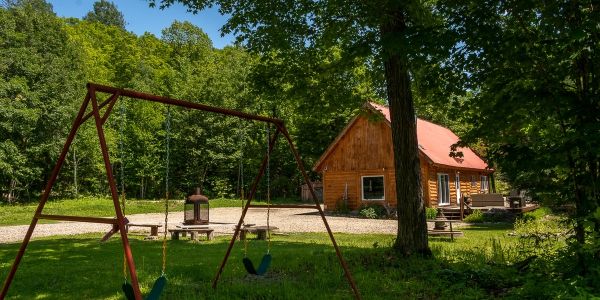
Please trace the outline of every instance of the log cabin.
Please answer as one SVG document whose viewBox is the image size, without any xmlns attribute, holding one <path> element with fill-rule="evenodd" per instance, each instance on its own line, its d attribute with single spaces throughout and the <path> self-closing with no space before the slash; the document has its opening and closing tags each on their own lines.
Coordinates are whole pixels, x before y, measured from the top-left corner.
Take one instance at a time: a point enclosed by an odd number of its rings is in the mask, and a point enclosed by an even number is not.
<svg viewBox="0 0 600 300">
<path fill-rule="evenodd" d="M 322 174 L 323 188 L 323 200 L 327 210 L 335 210 L 343 207 L 353 210 L 358 209 L 365 205 L 374 204 L 397 206 L 390 114 L 388 107 L 368 101 L 365 105 L 365 110 L 353 118 L 334 140 L 316 163 L 312 170 Z M 423 198 L 427 207 L 458 206 L 463 195 L 489 193 L 489 179 L 493 171 L 478 155 L 469 148 L 460 148 L 456 149 L 464 155 L 460 158 L 450 156 L 451 146 L 459 141 L 458 137 L 449 129 L 417 117 L 417 131 Z"/>
</svg>

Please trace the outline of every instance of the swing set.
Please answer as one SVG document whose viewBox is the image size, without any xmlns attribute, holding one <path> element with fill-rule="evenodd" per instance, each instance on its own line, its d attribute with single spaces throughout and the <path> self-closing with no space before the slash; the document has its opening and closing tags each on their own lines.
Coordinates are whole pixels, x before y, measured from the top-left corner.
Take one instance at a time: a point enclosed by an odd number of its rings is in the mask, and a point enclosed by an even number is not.
<svg viewBox="0 0 600 300">
<path fill-rule="evenodd" d="M 267 225 L 271 208 L 313 208 L 317 210 L 324 224 L 346 278 L 356 299 L 361 299 L 360 294 L 335 239 L 307 175 L 303 164 L 283 121 L 279 119 L 245 113 L 239 111 L 179 100 L 126 89 L 122 89 L 93 83 L 87 83 L 87 93 L 56 163 L 48 180 L 35 213 L 0 293 L 0 299 L 4 299 L 7 294 L 39 219 L 96 223 L 113 225 L 114 233 L 119 232 L 121 237 L 125 264 L 124 268 L 126 280 L 122 288 L 128 299 L 142 300 L 136 269 L 126 230 L 127 221 L 121 206 L 109 155 L 103 127 L 120 97 L 127 97 L 133 99 L 160 103 L 195 110 L 210 112 L 242 119 L 266 123 L 269 127 L 274 126 L 275 131 L 272 135 L 268 129 L 268 142 L 266 154 L 262 160 L 259 170 L 250 188 L 247 200 L 224 257 L 212 282 L 212 287 L 216 288 L 221 275 L 230 255 L 235 242 L 240 234 L 247 211 L 251 208 L 267 208 Z M 67 154 L 79 128 L 90 118 L 94 119 L 114 208 L 115 212 L 115 218 L 89 217 L 47 214 L 42 212 L 66 158 Z M 288 144 L 303 178 L 306 183 L 315 202 L 314 205 L 274 205 L 269 202 L 265 205 L 258 205 L 252 204 L 252 199 L 256 194 L 258 185 L 265 172 L 269 173 L 269 166 L 270 154 L 273 150 L 276 141 L 280 134 L 284 137 Z M 163 263 L 162 274 L 155 282 L 151 292 L 146 299 L 158 299 L 166 283 L 165 269 L 166 263 L 166 236 L 163 236 Z M 245 255 L 243 263 L 247 271 L 252 274 L 261 275 L 265 273 L 271 263 L 270 244 L 269 236 L 269 247 L 258 268 L 254 268 L 251 260 Z M 100 103 L 97 98 L 97 93 L 103 93 L 111 95 L 105 100 Z M 168 218 L 168 202 L 165 203 L 165 223 Z M 127 280 L 126 271 L 128 269 L 130 280 Z M 168 179 L 167 181 L 167 201 L 168 201 Z M 268 201 L 270 196 L 268 191 Z"/>
</svg>

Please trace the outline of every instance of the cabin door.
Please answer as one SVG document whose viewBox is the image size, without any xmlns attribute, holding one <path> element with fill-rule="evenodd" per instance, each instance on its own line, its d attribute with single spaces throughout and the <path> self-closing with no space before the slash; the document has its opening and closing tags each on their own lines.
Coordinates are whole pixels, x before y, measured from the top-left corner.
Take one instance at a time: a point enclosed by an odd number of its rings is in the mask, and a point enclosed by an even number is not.
<svg viewBox="0 0 600 300">
<path fill-rule="evenodd" d="M 455 185 L 457 201 L 457 204 L 460 204 L 461 198 L 460 180 L 460 174 L 457 172 L 455 175 Z"/>
</svg>

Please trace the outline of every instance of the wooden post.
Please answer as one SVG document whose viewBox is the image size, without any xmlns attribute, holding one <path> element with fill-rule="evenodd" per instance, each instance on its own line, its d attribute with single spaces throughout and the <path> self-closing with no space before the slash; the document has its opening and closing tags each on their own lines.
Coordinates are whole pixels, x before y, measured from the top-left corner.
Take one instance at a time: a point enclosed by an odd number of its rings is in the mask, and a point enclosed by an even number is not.
<svg viewBox="0 0 600 300">
<path fill-rule="evenodd" d="M 136 300 L 142 300 L 142 298 L 133 257 L 129 243 L 127 233 L 125 219 L 120 206 L 118 193 L 113 175 L 107 146 L 104 134 L 102 116 L 101 118 L 96 95 L 96 91 L 93 86 L 88 85 L 88 92 L 91 98 L 91 103 L 93 108 L 92 112 L 96 124 L 97 132 L 106 172 L 108 182 L 112 198 L 117 220 L 118 220 L 117 224 L 121 235 L 122 243 L 126 261 L 129 271 L 134 294 Z M 111 111 L 107 111 L 108 114 Z"/>
<path fill-rule="evenodd" d="M 465 197 L 461 197 L 460 206 L 460 220 L 463 221 L 464 217 L 464 205 Z"/>
</svg>

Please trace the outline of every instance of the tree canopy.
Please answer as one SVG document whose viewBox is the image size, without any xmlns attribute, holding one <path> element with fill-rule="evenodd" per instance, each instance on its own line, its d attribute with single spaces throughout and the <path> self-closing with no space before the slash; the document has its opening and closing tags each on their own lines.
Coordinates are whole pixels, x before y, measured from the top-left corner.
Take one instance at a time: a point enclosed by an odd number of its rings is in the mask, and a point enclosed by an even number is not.
<svg viewBox="0 0 600 300">
<path fill-rule="evenodd" d="M 542 3 L 515 1 L 488 1 L 483 7 L 475 1 L 441 1 L 440 8 L 451 27 L 453 35 L 457 37 L 457 43 L 448 59 L 448 72 L 455 80 L 456 90 L 470 91 L 463 94 L 461 108 L 469 113 L 462 116 L 464 122 L 471 125 L 462 138 L 467 144 L 481 141 L 487 146 L 486 155 L 494 164 L 502 169 L 506 177 L 515 188 L 528 190 L 535 199 L 551 205 L 575 205 L 576 211 L 574 218 L 577 244 L 586 245 L 586 237 L 595 236 L 596 253 L 600 255 L 598 237 L 600 230 L 600 136 L 600 56 L 600 38 L 599 33 L 600 13 L 594 1 L 561 1 Z"/>
<path fill-rule="evenodd" d="M 101 0 L 97 1 L 93 4 L 93 10 L 87 13 L 82 19 L 92 22 L 98 22 L 110 26 L 115 26 L 125 30 L 125 20 L 123 15 L 112 1 Z"/>
</svg>

